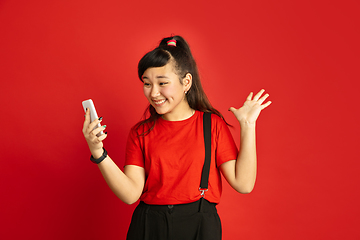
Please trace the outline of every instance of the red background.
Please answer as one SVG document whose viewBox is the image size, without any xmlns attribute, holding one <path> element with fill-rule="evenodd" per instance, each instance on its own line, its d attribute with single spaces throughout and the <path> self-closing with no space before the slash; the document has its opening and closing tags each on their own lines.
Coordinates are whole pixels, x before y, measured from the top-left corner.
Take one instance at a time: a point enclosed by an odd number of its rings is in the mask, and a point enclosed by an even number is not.
<svg viewBox="0 0 360 240">
<path fill-rule="evenodd" d="M 50 1 L 40 0 L 28 1 L 0 0 L 0 56 L 1 100 L 0 239 L 124 239 L 134 207 L 125 205 L 110 191 L 96 166 L 90 162 L 88 148 L 82 135 L 83 111 L 80 101 L 92 98 L 108 129 L 107 150 L 120 167 L 124 163 L 124 145 L 130 127 L 138 121 L 147 105 L 136 70 L 138 60 L 148 51 L 157 45 L 160 39 L 171 34 L 180 34 L 188 40 L 198 63 L 204 87 L 213 105 L 220 110 L 234 127 L 233 134 L 239 145 L 239 126 L 235 119 L 227 110 L 230 106 L 240 107 L 249 92 L 265 88 L 269 93 L 273 104 L 261 114 L 257 124 L 258 148 L 258 178 L 254 191 L 248 195 L 238 194 L 226 184 L 219 210 L 223 225 L 223 239 L 360 239 L 360 231 L 358 227 L 360 194 L 359 189 L 359 93 L 359 33 L 357 1 L 218 1 L 101 1 L 85 0 Z"/>
</svg>

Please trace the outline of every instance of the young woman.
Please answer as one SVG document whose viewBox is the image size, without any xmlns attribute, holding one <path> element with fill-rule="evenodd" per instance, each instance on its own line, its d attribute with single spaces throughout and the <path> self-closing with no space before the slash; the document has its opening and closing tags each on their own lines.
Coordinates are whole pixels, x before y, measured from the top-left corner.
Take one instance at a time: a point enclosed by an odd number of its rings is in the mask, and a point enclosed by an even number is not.
<svg viewBox="0 0 360 240">
<path fill-rule="evenodd" d="M 232 188 L 241 193 L 250 193 L 254 187 L 256 176 L 256 161 L 255 124 L 261 110 L 270 105 L 270 101 L 264 103 L 269 95 L 262 90 L 254 96 L 251 92 L 240 109 L 229 108 L 241 125 L 241 146 L 239 152 L 227 125 L 221 114 L 211 106 L 202 88 L 196 64 L 186 41 L 180 35 L 162 39 L 158 47 L 146 54 L 140 61 L 138 67 L 138 75 L 143 84 L 144 94 L 150 104 L 147 110 L 148 116 L 132 128 L 129 135 L 126 150 L 125 168 L 122 172 L 111 159 L 103 147 L 103 140 L 107 137 L 106 133 L 98 137 L 97 134 L 105 128 L 92 129 L 103 120 L 100 118 L 90 123 L 90 111 L 86 111 L 83 133 L 91 151 L 91 158 L 98 166 L 110 189 L 125 203 L 132 204 L 140 200 L 139 204 L 134 212 L 128 233 L 127 239 L 207 239 L 221 239 L 221 224 L 216 209 L 221 193 L 221 172 Z M 203 114 L 211 113 L 211 148 L 210 169 L 208 175 L 208 189 L 200 189 L 200 182 L 203 176 L 202 172 L 205 154 Z"/>
</svg>

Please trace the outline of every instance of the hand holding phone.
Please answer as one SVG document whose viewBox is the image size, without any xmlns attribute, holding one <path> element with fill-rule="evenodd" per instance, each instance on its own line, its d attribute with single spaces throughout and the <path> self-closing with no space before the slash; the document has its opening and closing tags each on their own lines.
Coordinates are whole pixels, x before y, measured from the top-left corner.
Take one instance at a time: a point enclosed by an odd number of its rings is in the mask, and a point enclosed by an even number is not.
<svg viewBox="0 0 360 240">
<path fill-rule="evenodd" d="M 90 99 L 83 101 L 82 103 L 85 113 L 86 111 L 86 109 L 90 109 L 90 122 L 92 122 L 97 119 L 98 119 L 98 117 L 93 101 Z M 102 126 L 101 125 L 100 123 L 99 123 L 93 128 L 95 129 Z M 97 135 L 98 137 L 102 135 L 103 133 L 103 131 L 102 131 L 98 134 Z"/>
</svg>

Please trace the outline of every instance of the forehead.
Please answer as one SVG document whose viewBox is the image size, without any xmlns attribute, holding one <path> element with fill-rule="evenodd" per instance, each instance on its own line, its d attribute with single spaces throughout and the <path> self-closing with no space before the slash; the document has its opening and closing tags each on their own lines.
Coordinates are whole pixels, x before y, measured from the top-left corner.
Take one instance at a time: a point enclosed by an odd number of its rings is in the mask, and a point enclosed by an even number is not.
<svg viewBox="0 0 360 240">
<path fill-rule="evenodd" d="M 174 65 L 171 61 L 164 66 L 160 67 L 151 67 L 147 69 L 146 70 L 143 75 L 142 77 L 145 78 L 151 78 L 159 76 L 167 76 L 169 77 L 173 75 L 176 75 Z"/>
</svg>

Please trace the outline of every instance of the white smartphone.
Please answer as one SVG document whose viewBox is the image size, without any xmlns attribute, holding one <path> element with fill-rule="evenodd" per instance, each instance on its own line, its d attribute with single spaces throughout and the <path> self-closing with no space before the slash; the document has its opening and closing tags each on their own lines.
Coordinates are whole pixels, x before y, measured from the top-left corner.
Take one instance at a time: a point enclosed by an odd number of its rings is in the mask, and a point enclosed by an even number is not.
<svg viewBox="0 0 360 240">
<path fill-rule="evenodd" d="M 98 117 L 93 101 L 90 99 L 83 101 L 82 103 L 85 113 L 87 108 L 91 109 L 90 110 L 90 122 L 92 122 L 97 119 L 98 119 Z M 99 124 L 98 124 L 93 128 L 95 129 L 101 126 L 100 122 Z M 98 137 L 102 135 L 103 133 L 103 131 L 102 131 L 98 134 L 97 135 Z"/>
</svg>

